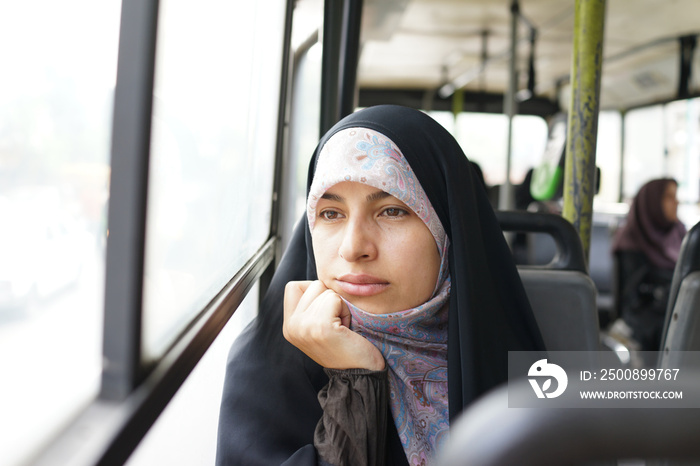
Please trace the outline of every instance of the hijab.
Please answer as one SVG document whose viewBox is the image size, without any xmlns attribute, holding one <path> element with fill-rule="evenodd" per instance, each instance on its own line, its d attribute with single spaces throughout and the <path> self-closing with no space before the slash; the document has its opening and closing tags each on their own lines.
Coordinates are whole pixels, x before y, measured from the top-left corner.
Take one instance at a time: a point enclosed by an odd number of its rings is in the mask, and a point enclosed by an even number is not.
<svg viewBox="0 0 700 466">
<path fill-rule="evenodd" d="M 440 267 L 432 294 L 427 301 L 409 309 L 383 314 L 371 314 L 345 300 L 352 316 L 351 329 L 365 337 L 381 351 L 389 368 L 390 407 L 400 440 L 410 464 L 428 464 L 446 439 L 449 426 L 447 376 L 447 332 L 450 284 L 447 256 L 449 239 L 421 185 L 398 147 L 376 130 L 361 128 L 345 128 L 335 133 L 321 149 L 307 202 L 307 219 L 313 236 L 317 202 L 328 189 L 337 183 L 350 181 L 369 185 L 392 195 L 408 206 L 424 223 L 433 236 L 440 258 Z"/>
<path fill-rule="evenodd" d="M 361 110 L 342 119 L 321 139 L 310 164 L 307 191 L 311 186 L 320 150 L 335 133 L 344 129 L 360 127 L 375 130 L 388 138 L 400 149 L 430 201 L 450 241 L 447 256 L 451 281 L 448 317 L 448 391 L 450 418 L 454 418 L 468 404 L 487 391 L 507 381 L 508 351 L 544 351 L 544 345 L 510 251 L 484 189 L 480 186 L 461 147 L 448 131 L 426 114 L 420 111 L 396 105 L 380 105 Z M 316 277 L 311 237 L 307 222 L 306 233 L 307 255 L 307 277 Z"/>
<path fill-rule="evenodd" d="M 508 377 L 508 351 L 540 351 L 544 345 L 509 249 L 485 192 L 458 143 L 444 128 L 423 112 L 395 105 L 382 105 L 363 109 L 344 118 L 324 135 L 315 151 L 309 167 L 307 195 L 311 187 L 321 151 L 334 134 L 349 128 L 364 128 L 381 134 L 398 148 L 421 186 L 449 240 L 445 255 L 451 288 L 447 308 L 447 375 L 449 420 L 454 419 L 465 407 L 489 390 L 506 382 Z M 235 342 L 229 356 L 221 407 L 217 455 L 217 463 L 260 464 L 272 463 L 303 464 L 299 458 L 314 458 L 312 440 L 315 427 L 322 413 L 315 395 L 329 380 L 320 367 L 282 337 L 284 287 L 288 281 L 317 279 L 309 222 L 305 213 L 294 232 L 259 307 L 258 316 Z M 393 443 L 390 439 L 388 455 L 393 459 Z"/>
<path fill-rule="evenodd" d="M 686 233 L 686 229 L 682 222 L 669 220 L 664 214 L 662 204 L 665 191 L 670 183 L 677 184 L 674 179 L 664 178 L 650 181 L 641 187 L 633 201 L 625 224 L 616 236 L 613 246 L 613 251 L 641 251 L 655 267 L 666 269 L 673 269 L 677 261 L 682 241 Z"/>
</svg>

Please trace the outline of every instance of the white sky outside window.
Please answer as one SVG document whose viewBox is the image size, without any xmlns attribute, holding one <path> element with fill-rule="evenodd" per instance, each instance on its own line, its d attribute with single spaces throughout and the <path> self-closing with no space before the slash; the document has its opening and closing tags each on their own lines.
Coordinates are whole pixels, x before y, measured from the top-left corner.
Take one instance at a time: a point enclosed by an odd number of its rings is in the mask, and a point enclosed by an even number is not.
<svg viewBox="0 0 700 466">
<path fill-rule="evenodd" d="M 453 134 L 470 160 L 479 164 L 484 174 L 486 184 L 490 186 L 504 183 L 506 176 L 506 168 L 508 133 L 508 116 L 501 114 L 492 114 L 463 112 L 458 116 Z M 529 169 L 539 165 L 547 140 L 547 124 L 543 118 L 535 116 L 519 115 L 513 118 L 513 135 L 510 179 L 513 184 L 521 183 Z"/>
<path fill-rule="evenodd" d="M 664 156 L 664 132 L 663 109 L 660 105 L 628 111 L 625 117 L 625 130 L 624 134 L 625 140 L 623 164 L 624 162 L 623 199 L 632 199 L 644 183 L 652 179 L 665 175 Z"/>
<path fill-rule="evenodd" d="M 19 2 L 4 2 L 0 7 L 0 62 L 4 63 L 0 91 L 0 286 L 0 461 L 4 465 L 22 464 L 97 393 L 101 367 L 104 261 L 109 170 L 109 151 L 121 3 L 117 1 L 65 0 L 30 0 Z"/>
<path fill-rule="evenodd" d="M 263 244 L 269 235 L 278 105 L 284 25 L 284 1 L 278 0 L 249 2 L 164 0 L 160 2 L 150 166 L 144 292 L 143 350 L 146 360 L 157 360 L 192 318 L 201 310 Z"/>
<path fill-rule="evenodd" d="M 600 190 L 596 200 L 598 200 L 610 203 L 616 203 L 619 198 L 620 172 L 621 134 L 621 117 L 619 112 L 615 111 L 601 111 L 599 115 L 597 140 L 596 147 L 596 164 L 601 170 Z"/>
</svg>

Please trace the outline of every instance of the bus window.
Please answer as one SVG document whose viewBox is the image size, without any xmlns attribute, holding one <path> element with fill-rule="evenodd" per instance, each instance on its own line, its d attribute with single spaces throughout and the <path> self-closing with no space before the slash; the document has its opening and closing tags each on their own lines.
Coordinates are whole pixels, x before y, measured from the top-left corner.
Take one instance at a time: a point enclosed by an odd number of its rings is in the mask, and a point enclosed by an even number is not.
<svg viewBox="0 0 700 466">
<path fill-rule="evenodd" d="M 665 117 L 667 158 L 667 172 L 679 182 L 678 199 L 682 204 L 697 203 L 700 198 L 699 194 L 700 174 L 700 99 L 692 99 L 672 102 L 666 105 L 664 109 Z"/>
<path fill-rule="evenodd" d="M 700 213 L 697 204 L 700 199 L 700 131 L 699 123 L 700 115 L 700 99 L 678 100 L 664 105 L 658 105 L 632 110 L 625 116 L 625 145 L 623 194 L 625 199 L 630 200 L 645 182 L 654 178 L 671 177 L 678 181 L 679 217 L 689 227 L 695 224 L 700 218 Z"/>
<path fill-rule="evenodd" d="M 505 181 L 508 132 L 508 119 L 506 115 L 500 114 L 472 113 L 466 112 L 459 114 L 455 127 L 454 134 L 469 159 L 479 164 L 483 171 L 487 185 L 494 185 L 501 184 Z M 547 124 L 541 117 L 525 115 L 516 115 L 513 120 L 513 133 L 510 181 L 514 184 L 521 183 L 529 169 L 539 164 L 547 139 Z"/>
<path fill-rule="evenodd" d="M 215 465 L 218 414 L 224 378 L 224 371 L 231 343 L 257 313 L 259 285 L 255 283 L 232 317 L 198 363 L 195 368 L 138 446 L 127 462 L 126 466 L 181 465 Z M 187 445 L 187 448 L 173 448 L 174 445 Z"/>
<path fill-rule="evenodd" d="M 120 9 L 120 1 L 69 0 L 65 2 L 40 0 L 5 4 L 0 7 L 0 57 L 4 69 L 0 94 L 0 374 L 0 454 L 3 464 L 24 464 L 30 454 L 55 434 L 97 392 L 101 366 L 104 265 L 112 105 L 116 72 Z"/>
<path fill-rule="evenodd" d="M 158 359 L 186 325 L 265 242 L 269 235 L 275 148 L 284 26 L 284 0 L 236 3 L 212 0 L 203 3 L 160 1 L 152 132 L 144 289 L 144 318 L 143 355 L 146 360 Z M 230 47 L 247 42 L 248 47 Z"/>
<path fill-rule="evenodd" d="M 625 117 L 623 171 L 624 175 L 623 182 L 623 198 L 627 200 L 632 199 L 642 185 L 650 179 L 660 177 L 665 174 L 664 159 L 664 138 L 663 107 L 658 105 L 628 111 Z"/>
<path fill-rule="evenodd" d="M 287 237 L 305 210 L 306 194 L 306 175 L 310 159 L 318 142 L 320 125 L 322 47 L 319 32 L 322 27 L 323 17 L 323 6 L 321 2 L 305 2 L 297 5 L 294 10 L 292 34 L 292 52 L 294 58 L 292 84 L 291 115 L 290 119 L 288 168 L 291 172 L 289 186 L 282 185 L 284 202 L 281 206 L 280 233 L 282 240 L 282 247 L 286 247 Z"/>
<path fill-rule="evenodd" d="M 601 170 L 600 188 L 595 201 L 602 201 L 606 203 L 615 203 L 619 201 L 620 180 L 621 128 L 622 120 L 619 112 L 615 111 L 601 111 L 599 115 L 598 126 L 598 132 L 596 150 L 596 164 Z"/>
</svg>

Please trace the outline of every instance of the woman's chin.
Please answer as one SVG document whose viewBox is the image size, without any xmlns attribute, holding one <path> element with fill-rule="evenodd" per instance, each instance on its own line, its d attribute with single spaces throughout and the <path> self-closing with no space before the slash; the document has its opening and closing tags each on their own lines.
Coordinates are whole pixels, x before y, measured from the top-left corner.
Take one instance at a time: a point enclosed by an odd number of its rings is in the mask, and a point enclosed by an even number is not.
<svg viewBox="0 0 700 466">
<path fill-rule="evenodd" d="M 387 314 L 397 312 L 401 310 L 382 300 L 375 298 L 374 300 L 370 297 L 363 297 L 349 296 L 347 297 L 342 297 L 349 303 L 365 312 L 378 315 L 383 314 Z"/>
</svg>

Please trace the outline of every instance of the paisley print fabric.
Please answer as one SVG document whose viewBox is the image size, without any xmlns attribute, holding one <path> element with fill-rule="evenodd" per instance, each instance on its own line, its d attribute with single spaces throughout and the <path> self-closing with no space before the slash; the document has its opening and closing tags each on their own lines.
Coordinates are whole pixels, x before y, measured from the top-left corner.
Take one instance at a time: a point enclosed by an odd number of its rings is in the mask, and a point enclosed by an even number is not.
<svg viewBox="0 0 700 466">
<path fill-rule="evenodd" d="M 404 450 L 411 465 L 430 464 L 437 450 L 446 440 L 449 427 L 447 376 L 447 348 L 449 301 L 451 285 L 447 256 L 449 240 L 437 215 L 411 168 L 396 145 L 380 132 L 366 128 L 349 128 L 340 131 L 331 137 L 321 150 L 307 202 L 307 216 L 310 228 L 313 233 L 317 202 L 327 189 L 343 181 L 359 182 L 385 191 L 403 202 L 419 216 L 432 233 L 441 256 L 440 272 L 433 295 L 429 301 L 415 308 L 393 313 L 379 315 L 366 312 L 345 301 L 352 315 L 351 329 L 367 338 L 381 351 L 389 367 L 390 407 Z"/>
<path fill-rule="evenodd" d="M 366 337 L 382 352 L 389 368 L 390 406 L 399 437 L 411 465 L 430 465 L 436 452 L 446 440 L 449 428 L 447 377 L 447 342 L 450 281 L 448 277 L 443 283 L 439 293 L 428 302 L 416 308 L 389 314 L 373 314 L 363 311 L 346 301 L 352 315 L 351 329 Z"/>
</svg>

